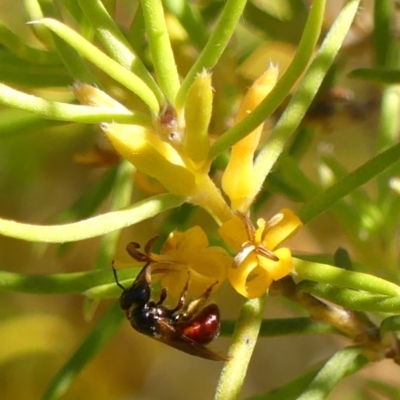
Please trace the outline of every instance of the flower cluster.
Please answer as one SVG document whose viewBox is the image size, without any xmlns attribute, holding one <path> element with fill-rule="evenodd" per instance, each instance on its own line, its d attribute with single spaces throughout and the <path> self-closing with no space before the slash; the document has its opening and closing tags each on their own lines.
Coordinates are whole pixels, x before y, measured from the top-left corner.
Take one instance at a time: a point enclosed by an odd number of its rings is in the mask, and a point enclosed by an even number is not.
<svg viewBox="0 0 400 400">
<path fill-rule="evenodd" d="M 259 126 L 232 147 L 230 159 L 222 178 L 222 188 L 231 201 L 229 207 L 208 174 L 211 164 L 209 157 L 210 141 L 208 130 L 211 115 L 213 94 L 210 74 L 205 71 L 198 75 L 188 92 L 185 108 L 179 111 L 167 102 L 154 118 L 152 126 L 144 125 L 126 125 L 113 123 L 103 124 L 102 128 L 118 153 L 133 164 L 141 173 L 156 179 L 172 194 L 184 196 L 188 202 L 199 205 L 209 211 L 220 226 L 219 233 L 228 246 L 236 255 L 232 258 L 222 247 L 208 246 L 207 236 L 199 226 L 195 226 L 184 232 L 175 231 L 171 233 L 160 253 L 155 255 L 147 245 L 145 258 L 153 263 L 152 274 L 159 274 L 163 286 L 178 296 L 189 277 L 191 293 L 199 295 L 204 292 L 205 288 L 215 284 L 216 289 L 227 277 L 235 289 L 242 295 L 249 298 L 258 297 L 267 291 L 272 281 L 281 279 L 294 269 L 289 248 L 277 248 L 281 242 L 296 232 L 301 227 L 301 221 L 289 210 L 283 210 L 266 222 L 262 219 L 257 220 L 257 230 L 246 215 L 258 190 L 252 178 L 257 171 L 254 166 L 254 159 L 263 128 Z M 266 97 L 277 81 L 278 69 L 271 65 L 264 74 L 254 82 L 244 98 L 235 119 L 236 124 L 253 110 Z M 87 85 L 75 85 L 75 94 L 82 103 L 97 106 L 124 107 L 98 89 Z M 140 258 L 140 253 L 135 254 Z"/>
</svg>

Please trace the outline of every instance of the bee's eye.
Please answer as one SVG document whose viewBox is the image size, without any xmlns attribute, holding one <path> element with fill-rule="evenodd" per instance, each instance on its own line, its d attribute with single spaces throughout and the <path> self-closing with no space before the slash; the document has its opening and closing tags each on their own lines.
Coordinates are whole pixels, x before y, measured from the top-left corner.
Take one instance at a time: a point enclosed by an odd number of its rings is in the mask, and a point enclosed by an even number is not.
<svg viewBox="0 0 400 400">
<path fill-rule="evenodd" d="M 138 283 L 130 288 L 125 290 L 122 294 L 120 298 L 120 306 L 122 310 L 127 310 L 134 306 L 141 306 L 145 304 L 149 301 L 150 297 L 150 289 L 148 285 L 143 283 Z"/>
</svg>

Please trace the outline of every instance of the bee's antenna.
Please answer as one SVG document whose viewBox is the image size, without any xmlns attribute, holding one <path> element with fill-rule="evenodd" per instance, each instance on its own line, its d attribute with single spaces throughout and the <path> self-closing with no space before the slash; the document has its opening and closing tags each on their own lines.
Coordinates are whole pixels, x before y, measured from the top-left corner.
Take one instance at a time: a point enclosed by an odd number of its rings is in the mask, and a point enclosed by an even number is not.
<svg viewBox="0 0 400 400">
<path fill-rule="evenodd" d="M 126 291 L 126 288 L 119 282 L 115 266 L 114 265 L 114 259 L 112 262 L 112 267 L 113 273 L 115 280 L 116 284 L 124 291 Z"/>
</svg>

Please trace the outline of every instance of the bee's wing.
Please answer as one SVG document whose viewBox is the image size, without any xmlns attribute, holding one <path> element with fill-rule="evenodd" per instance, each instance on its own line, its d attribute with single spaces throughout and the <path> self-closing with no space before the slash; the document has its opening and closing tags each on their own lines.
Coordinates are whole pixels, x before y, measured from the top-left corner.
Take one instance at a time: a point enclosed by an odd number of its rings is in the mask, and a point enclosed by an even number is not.
<svg viewBox="0 0 400 400">
<path fill-rule="evenodd" d="M 162 335 L 154 338 L 161 342 L 177 349 L 186 353 L 203 358 L 216 361 L 225 361 L 229 359 L 226 355 L 199 344 L 195 342 L 186 336 L 179 333 L 174 330 L 172 326 L 164 322 L 160 322 L 160 326 L 162 330 Z"/>
</svg>

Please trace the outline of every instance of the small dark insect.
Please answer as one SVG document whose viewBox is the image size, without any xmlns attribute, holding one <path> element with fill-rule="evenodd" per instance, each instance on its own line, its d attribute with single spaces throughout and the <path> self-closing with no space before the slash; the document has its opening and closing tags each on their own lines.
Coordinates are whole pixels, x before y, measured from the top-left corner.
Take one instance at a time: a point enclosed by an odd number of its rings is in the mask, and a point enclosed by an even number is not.
<svg viewBox="0 0 400 400">
<path fill-rule="evenodd" d="M 120 298 L 120 308 L 126 312 L 127 318 L 134 329 L 141 333 L 189 354 L 207 359 L 219 361 L 227 360 L 226 356 L 213 351 L 205 346 L 219 335 L 220 325 L 219 307 L 215 304 L 211 304 L 202 308 L 210 294 L 215 283 L 208 288 L 199 299 L 187 302 L 187 293 L 189 285 L 189 278 L 185 285 L 175 308 L 169 308 L 163 304 L 167 297 L 167 290 L 163 287 L 158 302 L 151 301 L 151 262 L 148 262 L 139 274 L 130 288 L 125 288 L 119 283 L 116 271 L 113 265 L 113 271 L 116 283 L 123 291 Z"/>
</svg>

